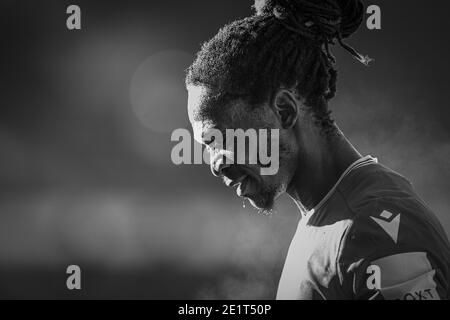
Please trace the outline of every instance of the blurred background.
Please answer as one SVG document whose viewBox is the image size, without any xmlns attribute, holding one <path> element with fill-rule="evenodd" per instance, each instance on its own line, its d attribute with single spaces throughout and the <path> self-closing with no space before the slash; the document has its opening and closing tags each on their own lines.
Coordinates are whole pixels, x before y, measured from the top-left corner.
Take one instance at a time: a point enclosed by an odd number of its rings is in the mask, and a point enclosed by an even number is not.
<svg viewBox="0 0 450 320">
<path fill-rule="evenodd" d="M 192 61 L 202 42 L 211 38 L 224 23 L 252 14 L 250 0 L 140 1 L 51 1 L 1 0 L 0 139 L 0 298 L 63 298 L 208 299 L 273 299 L 287 250 L 299 217 L 296 207 L 285 197 L 279 200 L 275 214 L 269 217 L 259 215 L 209 173 L 207 165 L 173 165 L 170 156 L 174 143 L 169 136 L 175 128 L 189 128 L 186 111 L 186 93 L 184 87 L 184 71 Z M 450 73 L 448 32 L 450 25 L 445 1 L 422 2 L 378 0 L 365 1 L 365 5 L 378 4 L 382 10 L 382 30 L 370 31 L 364 25 L 348 43 L 377 60 L 367 69 L 338 47 L 334 48 L 339 70 L 338 95 L 330 105 L 342 129 L 363 154 L 369 154 L 409 178 L 449 232 L 450 148 L 450 126 L 448 101 Z M 66 267 L 71 264 L 80 265 L 82 272 L 82 291 L 66 289 Z M 66 28 L 66 9 L 71 3 L 81 6 L 82 30 L 70 31 Z"/>
</svg>

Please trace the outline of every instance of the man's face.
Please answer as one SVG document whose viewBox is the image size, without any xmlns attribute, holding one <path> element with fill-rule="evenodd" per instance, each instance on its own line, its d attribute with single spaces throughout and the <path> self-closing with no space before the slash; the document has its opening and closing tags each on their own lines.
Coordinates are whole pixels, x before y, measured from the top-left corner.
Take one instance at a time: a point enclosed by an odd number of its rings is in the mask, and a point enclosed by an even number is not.
<svg viewBox="0 0 450 320">
<path fill-rule="evenodd" d="M 216 106 L 213 112 L 203 112 L 211 106 L 206 105 L 211 91 L 199 86 L 188 86 L 189 93 L 188 110 L 189 118 L 194 132 L 194 136 L 197 141 L 208 146 L 210 154 L 211 170 L 214 175 L 222 178 L 225 184 L 230 187 L 236 187 L 236 192 L 238 196 L 249 199 L 253 206 L 263 211 L 270 212 L 274 204 L 274 200 L 285 191 L 295 172 L 297 153 L 297 147 L 292 138 L 291 132 L 282 129 L 275 114 L 269 105 L 262 105 L 251 110 L 243 101 L 236 101 L 223 106 Z M 266 130 L 268 136 L 256 135 L 256 140 L 251 141 L 257 145 L 252 147 L 248 138 L 243 148 L 234 140 L 234 149 L 230 147 L 226 131 L 234 130 L 241 129 L 245 132 L 252 131 L 258 133 L 260 128 Z M 276 171 L 272 174 L 262 174 L 263 169 L 271 165 L 262 161 L 259 157 L 261 147 L 266 147 L 265 154 L 278 157 Z M 271 129 L 278 129 L 279 137 L 275 143 Z M 220 132 L 223 140 L 217 139 L 217 132 Z M 237 161 L 238 153 L 244 161 Z M 253 163 L 249 160 L 253 158 Z"/>
</svg>

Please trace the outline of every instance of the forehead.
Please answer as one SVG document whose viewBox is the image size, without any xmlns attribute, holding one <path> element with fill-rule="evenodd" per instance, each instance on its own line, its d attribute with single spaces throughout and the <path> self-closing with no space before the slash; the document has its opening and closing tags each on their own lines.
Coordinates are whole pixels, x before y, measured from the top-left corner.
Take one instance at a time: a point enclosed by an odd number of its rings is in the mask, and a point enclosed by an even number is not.
<svg viewBox="0 0 450 320">
<path fill-rule="evenodd" d="M 223 124 L 225 121 L 230 122 L 232 115 L 237 111 L 239 106 L 237 105 L 236 100 L 230 101 L 231 98 L 216 93 L 212 90 L 203 86 L 188 86 L 188 112 L 191 123 L 200 121 L 201 122 L 205 122 L 218 124 Z"/>
<path fill-rule="evenodd" d="M 188 112 L 191 123 L 200 121 L 203 122 L 211 122 L 219 125 L 224 124 L 233 125 L 240 120 L 250 120 L 254 117 L 247 103 L 238 98 L 231 98 L 228 96 L 224 97 L 217 94 L 207 87 L 189 85 L 191 86 L 187 86 L 188 94 Z"/>
<path fill-rule="evenodd" d="M 209 128 L 214 128 L 221 129 L 232 128 L 233 125 L 237 125 L 233 119 L 236 117 L 233 116 L 238 106 L 234 103 L 218 100 L 212 90 L 203 86 L 187 86 L 188 94 L 188 111 L 189 119 L 192 125 L 197 139 L 197 135 L 203 133 Z"/>
<path fill-rule="evenodd" d="M 189 120 L 192 126 L 195 140 L 201 143 L 203 134 L 208 124 L 203 114 L 205 109 L 208 107 L 208 101 L 211 94 L 211 90 L 203 86 L 187 86 L 188 94 L 188 112 Z M 208 123 L 211 125 L 211 122 Z"/>
<path fill-rule="evenodd" d="M 187 86 L 188 94 L 188 111 L 189 119 L 191 123 L 201 120 L 201 112 L 206 106 L 208 98 L 211 94 L 211 90 L 203 86 L 195 86 L 189 85 L 191 86 Z"/>
<path fill-rule="evenodd" d="M 212 128 L 221 130 L 243 128 L 241 129 L 258 128 L 267 123 L 264 120 L 265 109 L 261 106 L 257 108 L 252 108 L 245 102 L 241 99 L 236 99 L 229 101 L 216 98 L 217 96 L 209 89 L 203 86 L 188 86 L 188 109 L 189 119 L 192 125 L 194 132 L 194 136 L 196 140 L 201 141 L 201 136 Z"/>
</svg>

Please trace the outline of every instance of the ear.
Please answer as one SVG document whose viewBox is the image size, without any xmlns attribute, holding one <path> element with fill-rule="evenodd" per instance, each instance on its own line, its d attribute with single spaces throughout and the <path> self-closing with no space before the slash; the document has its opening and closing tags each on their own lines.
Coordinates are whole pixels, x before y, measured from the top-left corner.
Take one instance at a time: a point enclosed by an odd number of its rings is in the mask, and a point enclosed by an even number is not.
<svg viewBox="0 0 450 320">
<path fill-rule="evenodd" d="M 276 114 L 281 122 L 282 128 L 287 129 L 291 128 L 296 124 L 299 112 L 298 103 L 295 97 L 291 91 L 284 89 L 279 89 L 275 95 L 273 101 L 273 107 Z"/>
</svg>

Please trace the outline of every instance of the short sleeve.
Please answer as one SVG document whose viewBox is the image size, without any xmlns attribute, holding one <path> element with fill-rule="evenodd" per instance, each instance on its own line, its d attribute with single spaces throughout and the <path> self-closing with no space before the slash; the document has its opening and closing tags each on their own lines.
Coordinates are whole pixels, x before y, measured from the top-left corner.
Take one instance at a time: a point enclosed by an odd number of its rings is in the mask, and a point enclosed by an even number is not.
<svg viewBox="0 0 450 320">
<path fill-rule="evenodd" d="M 441 299 L 440 295 L 447 290 L 448 284 L 444 283 L 441 272 L 434 262 L 435 258 L 427 248 L 427 244 L 419 239 L 414 239 L 414 233 L 418 230 L 410 230 L 404 223 L 402 214 L 393 210 L 381 209 L 374 214 L 357 216 L 352 224 L 345 233 L 342 243 L 342 247 L 338 259 L 339 274 L 341 283 L 353 299 L 420 300 L 437 300 Z M 401 235 L 408 232 L 407 236 Z"/>
</svg>

